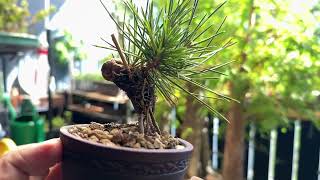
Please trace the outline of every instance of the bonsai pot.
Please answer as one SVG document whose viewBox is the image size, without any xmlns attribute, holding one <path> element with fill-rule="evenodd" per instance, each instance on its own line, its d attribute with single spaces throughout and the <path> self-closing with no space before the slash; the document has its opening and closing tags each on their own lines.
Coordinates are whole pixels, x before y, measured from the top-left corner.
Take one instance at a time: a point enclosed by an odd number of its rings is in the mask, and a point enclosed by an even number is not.
<svg viewBox="0 0 320 180">
<path fill-rule="evenodd" d="M 146 149 L 138 149 L 122 147 L 111 147 L 79 138 L 69 133 L 68 129 L 73 126 L 65 126 L 60 129 L 60 136 L 63 147 L 62 168 L 64 180 L 183 180 L 193 148 L 193 146 L 185 140 L 179 139 L 180 143 L 186 148 L 180 149 L 160 149 L 156 150 Z M 85 126 L 83 125 L 72 125 L 75 126 Z"/>
</svg>

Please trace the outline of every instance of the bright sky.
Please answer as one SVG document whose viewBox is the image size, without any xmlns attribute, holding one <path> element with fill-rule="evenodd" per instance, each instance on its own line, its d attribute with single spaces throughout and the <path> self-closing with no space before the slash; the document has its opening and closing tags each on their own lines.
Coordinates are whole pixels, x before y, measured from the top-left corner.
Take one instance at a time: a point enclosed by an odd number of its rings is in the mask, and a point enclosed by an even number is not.
<svg viewBox="0 0 320 180">
<path fill-rule="evenodd" d="M 98 68 L 97 61 L 105 57 L 109 52 L 105 50 L 94 47 L 91 45 L 99 44 L 104 45 L 103 41 L 100 40 L 101 36 L 108 40 L 112 33 L 116 33 L 116 27 L 102 6 L 99 1 L 77 0 L 67 0 L 57 13 L 52 19 L 50 23 L 50 28 L 55 29 L 66 30 L 72 34 L 76 39 L 80 39 L 84 41 L 85 46 L 85 50 L 87 51 L 89 61 L 85 62 L 86 71 L 90 72 Z M 109 6 L 111 11 L 113 7 L 110 0 L 104 2 L 108 8 Z"/>
<path fill-rule="evenodd" d="M 61 7 L 57 13 L 52 19 L 49 25 L 51 29 L 55 29 L 66 30 L 72 34 L 76 38 L 84 41 L 85 47 L 86 52 L 87 50 L 88 59 L 91 61 L 84 61 L 84 67 L 86 67 L 85 71 L 90 72 L 99 69 L 98 64 L 97 64 L 99 60 L 107 56 L 111 52 L 106 50 L 94 47 L 91 45 L 106 45 L 100 38 L 102 38 L 109 40 L 112 33 L 117 33 L 116 27 L 115 25 L 101 4 L 98 0 L 93 1 L 85 0 L 66 0 L 64 5 Z M 115 9 L 113 3 L 117 0 L 103 0 L 104 3 L 109 10 L 112 11 Z M 138 6 L 143 5 L 145 1 L 143 0 L 134 0 Z"/>
</svg>

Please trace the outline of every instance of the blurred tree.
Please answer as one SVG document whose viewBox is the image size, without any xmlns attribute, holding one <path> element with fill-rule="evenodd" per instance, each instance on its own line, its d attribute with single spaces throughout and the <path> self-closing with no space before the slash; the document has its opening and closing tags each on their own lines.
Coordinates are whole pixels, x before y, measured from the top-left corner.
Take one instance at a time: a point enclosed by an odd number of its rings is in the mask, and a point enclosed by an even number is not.
<svg viewBox="0 0 320 180">
<path fill-rule="evenodd" d="M 208 86 L 219 92 L 223 92 L 240 101 L 240 103 L 233 102 L 227 103 L 210 98 L 211 103 L 222 112 L 224 112 L 230 122 L 226 127 L 223 169 L 223 175 L 225 180 L 243 179 L 244 149 L 245 128 L 248 122 L 255 122 L 258 126 L 260 131 L 267 132 L 276 127 L 287 125 L 289 119 L 311 120 L 319 125 L 319 116 L 316 116 L 316 111 L 319 107 L 318 101 L 320 93 L 320 63 L 319 59 L 320 53 L 320 10 L 318 0 L 301 1 L 293 0 L 276 1 L 272 0 L 230 0 L 211 20 L 212 27 L 201 27 L 210 29 L 199 38 L 205 39 L 215 34 L 222 20 L 228 17 L 221 29 L 224 34 L 214 40 L 212 44 L 219 44 L 228 37 L 232 37 L 238 43 L 230 48 L 219 53 L 212 63 L 237 61 L 226 68 L 224 73 L 229 75 L 219 80 L 207 80 Z M 191 98 L 186 97 L 184 113 L 188 114 L 184 117 L 186 130 L 192 127 L 193 131 L 189 135 L 192 142 L 201 137 L 196 133 L 202 129 L 199 125 L 201 121 L 201 109 L 197 108 L 197 104 L 187 100 Z M 199 0 L 198 11 L 204 14 L 208 14 L 223 1 Z M 197 168 L 191 168 L 191 175 L 197 175 Z M 162 6 L 160 0 L 158 5 Z"/>
<path fill-rule="evenodd" d="M 25 33 L 28 31 L 28 27 L 42 20 L 47 16 L 54 11 L 55 11 L 55 8 L 51 6 L 52 7 L 48 10 L 42 10 L 37 13 L 33 16 L 32 17 L 29 11 L 29 5 L 27 0 L 22 0 L 18 2 L 17 0 L 1 0 L 0 3 L 0 31 L 11 32 L 16 32 Z"/>
<path fill-rule="evenodd" d="M 319 59 L 320 53 L 319 33 L 320 21 L 320 12 L 317 6 L 317 0 L 304 1 L 292 0 L 277 1 L 271 0 L 230 0 L 222 10 L 218 12 L 218 20 L 228 15 L 223 31 L 227 32 L 223 35 L 227 37 L 233 36 L 237 44 L 225 51 L 221 52 L 218 61 L 237 60 L 225 71 L 230 76 L 217 82 L 209 81 L 211 87 L 227 93 L 232 97 L 237 99 L 242 103 L 224 103 L 212 101 L 227 113 L 227 117 L 230 122 L 226 130 L 223 169 L 224 180 L 243 179 L 243 166 L 245 126 L 248 121 L 255 121 L 261 130 L 267 133 L 270 129 L 287 124 L 289 118 L 311 120 L 319 124 L 319 118 L 315 114 L 319 106 L 318 99 L 320 92 L 320 63 Z M 201 0 L 200 9 L 205 13 L 211 12 L 212 0 Z M 214 33 L 209 31 L 206 37 Z"/>
<path fill-rule="evenodd" d="M 83 50 L 83 46 L 84 46 L 82 41 L 79 41 L 75 40 L 73 36 L 69 32 L 65 31 L 64 31 L 61 36 L 62 37 L 57 38 L 54 43 L 54 53 L 58 62 L 61 64 L 66 64 L 72 59 L 74 59 L 76 61 L 80 61 L 86 59 L 87 57 L 86 53 Z"/>
</svg>

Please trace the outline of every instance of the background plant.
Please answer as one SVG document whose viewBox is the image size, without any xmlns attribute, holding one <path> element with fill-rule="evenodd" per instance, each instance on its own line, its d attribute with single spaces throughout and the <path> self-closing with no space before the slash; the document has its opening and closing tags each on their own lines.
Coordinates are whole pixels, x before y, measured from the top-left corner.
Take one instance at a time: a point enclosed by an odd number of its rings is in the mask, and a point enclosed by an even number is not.
<svg viewBox="0 0 320 180">
<path fill-rule="evenodd" d="M 64 31 L 60 37 L 56 38 L 56 39 L 54 42 L 54 50 L 55 58 L 61 65 L 66 64 L 72 59 L 76 61 L 80 61 L 86 59 L 87 57 L 86 53 L 83 50 L 83 42 L 75 39 L 74 38 L 69 32 L 65 31 Z"/>
<path fill-rule="evenodd" d="M 224 92 L 239 100 L 241 104 L 233 103 L 227 104 L 211 100 L 221 111 L 226 113 L 230 123 L 227 127 L 225 138 L 223 173 L 224 179 L 242 179 L 243 175 L 245 126 L 250 122 L 254 122 L 262 132 L 268 132 L 272 129 L 285 126 L 289 123 L 289 119 L 304 119 L 319 123 L 319 116 L 316 116 L 319 105 L 319 75 L 320 71 L 319 64 L 319 29 L 320 25 L 319 6 L 315 1 L 276 1 L 246 0 L 236 1 L 230 0 L 221 11 L 217 12 L 217 18 L 228 17 L 222 30 L 227 32 L 221 36 L 233 37 L 237 43 L 227 51 L 220 52 L 216 60 L 222 64 L 225 60 L 232 59 L 238 61 L 223 72 L 230 76 L 219 81 L 209 81 L 208 87 Z M 200 5 L 200 9 L 205 13 L 209 13 L 213 1 L 205 0 Z M 210 36 L 211 32 L 205 35 Z M 216 6 L 220 1 L 216 1 Z"/>
<path fill-rule="evenodd" d="M 210 19 L 209 24 L 217 23 L 227 17 L 220 31 L 225 33 L 219 37 L 223 39 L 233 37 L 236 44 L 227 50 L 219 53 L 216 57 L 214 63 L 223 63 L 229 60 L 237 61 L 231 64 L 230 68 L 220 69 L 223 73 L 228 74 L 217 81 L 206 81 L 209 88 L 222 92 L 240 100 L 240 104 L 227 103 L 210 99 L 210 105 L 214 104 L 219 112 L 226 115 L 231 122 L 226 124 L 228 133 L 223 131 L 226 140 L 224 166 L 224 179 L 241 179 L 243 175 L 244 143 L 245 133 L 244 129 L 248 123 L 254 123 L 258 126 L 258 130 L 263 133 L 267 133 L 272 129 L 279 127 L 285 127 L 290 123 L 289 119 L 301 119 L 313 121 L 316 125 L 320 124 L 318 113 L 319 85 L 319 5 L 318 1 L 292 1 L 230 0 L 221 10 L 216 13 L 215 18 Z M 189 96 L 181 96 L 185 104 L 180 105 L 187 111 L 182 111 L 181 115 L 186 114 L 183 119 L 184 129 L 193 128 L 194 132 L 190 136 L 190 140 L 195 144 L 195 148 L 200 147 L 206 140 L 199 141 L 201 134 L 196 132 L 202 130 L 205 126 L 197 127 L 203 122 L 204 116 L 200 116 L 203 109 L 197 107 L 200 105 L 190 102 Z M 199 4 L 199 12 L 206 14 L 212 13 L 212 7 L 217 6 L 225 1 L 202 0 Z M 206 167 L 206 163 L 199 163 L 202 151 L 198 149 L 193 155 L 196 160 L 191 164 L 194 168 L 188 171 L 191 176 L 198 175 L 201 170 L 200 164 Z M 215 31 L 207 31 L 202 38 L 210 37 Z M 159 7 L 163 5 L 162 1 L 156 1 Z M 202 19 L 198 16 L 194 22 L 198 22 Z M 192 114 L 200 114 L 196 119 Z M 216 41 L 221 41 L 218 37 Z"/>
<path fill-rule="evenodd" d="M 22 0 L 18 2 L 17 0 L 1 0 L 0 3 L 0 31 L 11 32 L 17 32 L 24 33 L 28 32 L 28 28 L 32 25 L 42 20 L 46 17 L 51 13 L 55 11 L 55 7 L 52 7 L 48 10 L 42 10 L 38 12 L 33 16 L 32 17 L 29 11 L 29 5 L 27 0 Z"/>
</svg>

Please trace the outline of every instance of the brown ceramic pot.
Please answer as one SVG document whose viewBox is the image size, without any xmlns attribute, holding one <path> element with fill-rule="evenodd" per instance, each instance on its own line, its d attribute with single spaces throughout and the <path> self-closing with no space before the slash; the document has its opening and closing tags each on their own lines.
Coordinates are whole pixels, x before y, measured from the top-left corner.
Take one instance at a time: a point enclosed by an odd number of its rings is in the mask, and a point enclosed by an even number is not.
<svg viewBox="0 0 320 180">
<path fill-rule="evenodd" d="M 179 139 L 186 148 L 179 150 L 173 149 L 159 150 L 135 149 L 123 147 L 110 147 L 78 138 L 70 134 L 70 133 L 66 130 L 72 126 L 65 126 L 60 129 L 60 136 L 63 146 L 62 170 L 63 172 L 63 180 L 183 180 L 193 148 L 191 144 L 186 141 Z"/>
</svg>

